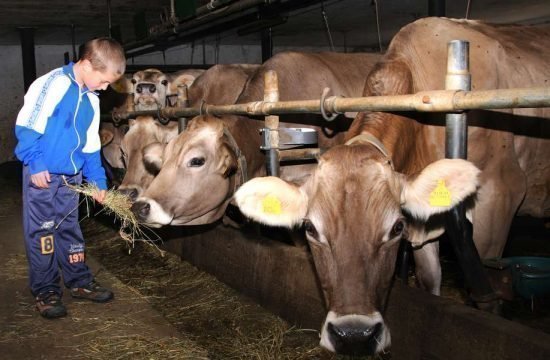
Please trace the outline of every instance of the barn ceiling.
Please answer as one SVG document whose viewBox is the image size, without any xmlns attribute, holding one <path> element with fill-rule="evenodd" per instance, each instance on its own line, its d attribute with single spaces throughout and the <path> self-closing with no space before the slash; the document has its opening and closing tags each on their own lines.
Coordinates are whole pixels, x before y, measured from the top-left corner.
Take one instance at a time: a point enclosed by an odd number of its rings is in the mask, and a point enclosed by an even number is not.
<svg viewBox="0 0 550 360">
<path fill-rule="evenodd" d="M 19 27 L 34 27 L 35 45 L 73 43 L 79 44 L 91 37 L 109 35 L 110 24 L 114 32 L 119 28 L 122 39 L 128 49 L 135 49 L 148 42 L 136 38 L 137 33 L 156 27 L 155 39 L 156 49 L 169 47 L 179 43 L 188 43 L 193 40 L 229 44 L 260 44 L 260 34 L 257 27 L 244 28 L 248 23 L 261 24 L 256 21 L 258 17 L 257 6 L 230 14 L 208 12 L 203 20 L 191 18 L 181 24 L 177 35 L 170 29 L 161 29 L 161 15 L 169 12 L 171 0 L 80 0 L 76 1 L 58 0 L 39 1 L 35 0 L 0 0 L 0 44 L 16 45 L 20 43 Z M 418 18 L 428 15 L 428 0 L 265 0 L 273 3 L 263 15 L 271 25 L 274 45 L 303 47 L 310 46 L 330 46 L 331 39 L 334 46 L 344 46 L 358 50 L 377 49 L 380 45 L 385 46 L 400 27 Z M 465 17 L 469 6 L 469 18 L 501 23 L 514 22 L 537 24 L 550 22 L 550 0 L 454 0 L 446 1 L 445 12 L 448 17 Z M 214 0 L 220 2 L 250 4 L 253 0 Z M 199 6 L 210 0 L 194 0 Z M 136 23 L 141 24 L 136 31 L 134 20 L 140 18 Z"/>
</svg>

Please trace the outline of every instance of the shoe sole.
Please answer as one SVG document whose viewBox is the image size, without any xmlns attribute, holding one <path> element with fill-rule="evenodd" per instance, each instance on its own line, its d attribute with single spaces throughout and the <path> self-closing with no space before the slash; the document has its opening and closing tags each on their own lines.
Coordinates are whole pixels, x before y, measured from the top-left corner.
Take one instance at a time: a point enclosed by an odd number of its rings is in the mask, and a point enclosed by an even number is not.
<svg viewBox="0 0 550 360">
<path fill-rule="evenodd" d="M 50 319 L 54 319 L 64 317 L 67 315 L 67 311 L 65 310 L 61 311 L 63 312 L 55 313 L 50 313 L 46 311 L 42 312 L 40 312 L 40 314 L 43 318 Z"/>
<path fill-rule="evenodd" d="M 114 295 L 104 299 L 95 299 L 93 298 L 80 296 L 71 294 L 71 297 L 75 299 L 93 301 L 91 302 L 101 303 L 105 303 L 110 301 L 114 299 Z"/>
</svg>

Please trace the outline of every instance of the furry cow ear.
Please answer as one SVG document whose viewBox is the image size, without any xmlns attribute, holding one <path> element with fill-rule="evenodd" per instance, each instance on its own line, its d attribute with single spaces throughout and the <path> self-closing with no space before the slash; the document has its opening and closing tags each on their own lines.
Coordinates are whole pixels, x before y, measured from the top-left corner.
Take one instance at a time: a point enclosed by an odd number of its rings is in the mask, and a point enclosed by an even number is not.
<svg viewBox="0 0 550 360">
<path fill-rule="evenodd" d="M 153 143 L 146 146 L 143 150 L 143 161 L 146 168 L 150 173 L 155 175 L 159 173 L 163 163 L 163 153 L 165 144 L 158 143 Z"/>
<path fill-rule="evenodd" d="M 480 170 L 470 162 L 460 159 L 442 159 L 427 166 L 416 178 L 404 180 L 405 183 L 401 193 L 401 199 L 402 207 L 415 217 L 421 219 L 426 219 L 435 214 L 446 212 L 469 196 L 475 193 L 479 184 L 479 179 Z"/>
<path fill-rule="evenodd" d="M 184 74 L 179 76 L 178 76 L 171 80 L 168 87 L 167 91 L 167 95 L 177 95 L 178 91 L 178 86 L 185 86 L 190 87 L 193 83 L 195 79 L 195 76 L 188 74 Z"/>
<path fill-rule="evenodd" d="M 308 199 L 307 195 L 296 186 L 286 182 L 277 177 L 262 177 L 252 179 L 241 186 L 234 196 L 237 204 L 243 214 L 258 222 L 273 226 L 278 226 L 291 227 L 301 222 L 307 213 Z"/>
<path fill-rule="evenodd" d="M 124 75 L 121 77 L 116 81 L 110 84 L 111 88 L 117 92 L 123 94 L 129 94 L 133 92 L 133 82 L 132 84 L 133 79 L 130 79 L 128 76 Z"/>
<path fill-rule="evenodd" d="M 105 146 L 112 142 L 112 141 L 114 137 L 114 133 L 111 131 L 105 128 L 100 128 L 99 130 L 99 134 L 100 138 L 101 146 Z"/>
</svg>

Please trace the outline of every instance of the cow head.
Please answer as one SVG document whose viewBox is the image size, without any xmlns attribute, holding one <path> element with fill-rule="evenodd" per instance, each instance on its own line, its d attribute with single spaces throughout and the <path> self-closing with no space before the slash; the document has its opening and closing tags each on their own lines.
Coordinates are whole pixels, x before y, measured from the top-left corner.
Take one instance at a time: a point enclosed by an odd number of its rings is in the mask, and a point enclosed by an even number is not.
<svg viewBox="0 0 550 360">
<path fill-rule="evenodd" d="M 168 125 L 163 125 L 150 116 L 141 116 L 136 119 L 129 120 L 129 128 L 121 143 L 120 148 L 122 154 L 122 158 L 126 169 L 126 173 L 118 190 L 127 195 L 134 201 L 149 185 L 158 171 L 155 167 L 148 166 L 149 163 L 145 162 L 145 155 L 156 144 L 166 144 L 173 138 L 177 136 L 177 123 L 171 121 Z"/>
<path fill-rule="evenodd" d="M 222 217 L 228 202 L 233 194 L 236 179 L 235 175 L 240 176 L 237 153 L 239 152 L 224 129 L 224 125 L 219 119 L 208 116 L 200 116 L 193 119 L 186 130 L 168 144 L 164 150 L 163 158 L 155 160 L 155 156 L 148 156 L 148 162 L 162 165 L 159 173 L 147 189 L 132 207 L 137 216 L 139 221 L 154 227 L 171 224 L 176 225 L 194 225 L 210 223 Z"/>
<path fill-rule="evenodd" d="M 167 94 L 169 87 L 169 82 L 167 76 L 159 70 L 155 69 L 146 69 L 148 70 L 139 71 L 134 74 L 131 80 L 134 97 L 135 110 L 154 110 L 165 107 Z"/>
<path fill-rule="evenodd" d="M 101 153 L 107 175 L 112 184 L 119 185 L 125 173 L 124 164 L 122 159 L 121 144 L 123 138 L 129 128 L 127 124 L 122 124 L 118 127 L 111 123 L 105 123 L 101 122 L 99 132 L 101 143 Z"/>
<path fill-rule="evenodd" d="M 440 160 L 431 164 L 415 177 L 408 177 L 394 171 L 391 162 L 385 154 L 372 144 L 359 142 L 350 145 L 340 145 L 332 148 L 321 157 L 318 166 L 306 183 L 299 187 L 275 177 L 254 178 L 243 185 L 235 194 L 235 200 L 243 213 L 254 220 L 270 225 L 291 227 L 303 223 L 327 306 L 328 314 L 323 325 L 320 344 L 327 349 L 341 354 L 377 354 L 390 346 L 390 333 L 382 315 L 386 298 L 391 284 L 400 239 L 407 236 L 407 224 L 410 217 L 425 219 L 436 213 L 445 212 L 476 191 L 479 170 L 469 162 L 462 160 Z"/>
</svg>

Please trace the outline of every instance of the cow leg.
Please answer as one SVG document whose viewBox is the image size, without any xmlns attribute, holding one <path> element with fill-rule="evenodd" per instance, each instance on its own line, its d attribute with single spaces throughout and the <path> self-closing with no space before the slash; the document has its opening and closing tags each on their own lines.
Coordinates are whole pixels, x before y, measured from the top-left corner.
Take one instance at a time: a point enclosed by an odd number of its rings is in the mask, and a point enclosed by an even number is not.
<svg viewBox="0 0 550 360">
<path fill-rule="evenodd" d="M 493 177 L 482 185 L 478 192 L 476 204 L 473 213 L 474 226 L 473 229 L 473 239 L 481 259 L 485 258 L 501 257 L 507 240 L 510 227 L 513 219 L 518 208 L 526 193 L 526 182 L 519 166 L 513 174 L 507 173 L 498 177 Z"/>
<path fill-rule="evenodd" d="M 442 276 L 441 269 L 441 265 L 439 259 L 439 242 L 437 241 L 426 242 L 423 246 L 414 249 L 413 253 L 415 261 L 415 270 L 418 286 L 424 290 L 435 295 L 440 295 L 441 281 Z"/>
</svg>

